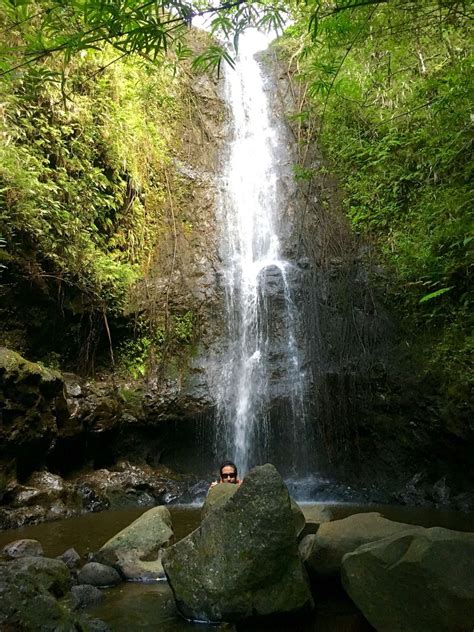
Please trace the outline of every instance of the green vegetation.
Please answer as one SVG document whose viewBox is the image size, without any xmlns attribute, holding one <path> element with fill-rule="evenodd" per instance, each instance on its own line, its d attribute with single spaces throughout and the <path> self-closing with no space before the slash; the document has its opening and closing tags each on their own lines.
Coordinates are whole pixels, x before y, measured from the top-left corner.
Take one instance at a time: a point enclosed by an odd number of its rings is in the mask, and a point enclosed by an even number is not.
<svg viewBox="0 0 474 632">
<path fill-rule="evenodd" d="M 15 79 L 0 86 L 4 113 L 1 123 L 1 133 L 4 140 L 0 149 L 1 210 L 0 221 L 3 236 L 8 245 L 3 251 L 3 260 L 35 268 L 35 275 L 46 278 L 55 277 L 58 281 L 79 288 L 85 301 L 92 307 L 115 311 L 123 309 L 128 289 L 139 275 L 139 266 L 148 256 L 153 248 L 166 195 L 163 172 L 169 165 L 176 127 L 180 120 L 177 80 L 166 66 L 152 72 L 147 67 L 125 62 L 114 64 L 95 81 L 87 81 L 87 76 L 101 68 L 110 60 L 110 53 L 90 52 L 69 65 L 66 85 L 74 91 L 63 100 L 62 85 L 43 80 L 48 68 L 30 68 Z"/>
<path fill-rule="evenodd" d="M 345 193 L 344 207 L 355 231 L 373 244 L 372 250 L 390 273 L 389 298 L 406 326 L 415 354 L 424 361 L 427 370 L 438 375 L 448 396 L 457 388 L 461 397 L 468 398 L 468 384 L 472 376 L 473 339 L 470 318 L 473 306 L 472 273 L 473 258 L 472 183 L 472 108 L 473 80 L 467 3 L 427 1 L 414 3 L 401 0 L 384 3 L 312 2 L 298 6 L 296 23 L 288 29 L 279 48 L 291 62 L 292 75 L 303 83 L 301 108 L 293 117 L 307 131 L 302 144 L 319 142 Z M 297 165 L 297 176 L 308 178 L 307 165 Z"/>
<path fill-rule="evenodd" d="M 176 171 L 175 158 L 179 155 L 181 131 L 189 115 L 189 69 L 176 67 L 176 56 L 163 56 L 157 64 L 142 56 L 118 55 L 111 44 L 104 43 L 99 49 L 89 44 L 63 56 L 63 50 L 29 59 L 27 50 L 52 34 L 38 29 L 38 17 L 59 16 L 61 6 L 49 12 L 44 4 L 0 2 L 0 20 L 3 36 L 0 82 L 0 267 L 5 310 L 1 320 L 17 319 L 17 312 L 8 311 L 31 290 L 50 304 L 41 312 L 20 314 L 29 329 L 51 317 L 51 310 L 63 316 L 67 333 L 48 342 L 53 346 L 36 356 L 59 367 L 67 354 L 89 370 L 99 339 L 107 341 L 102 354 L 114 359 L 114 346 L 119 344 L 117 359 L 135 357 L 125 365 L 133 376 L 144 375 L 148 355 L 158 349 L 190 344 L 193 318 L 182 313 L 168 314 L 168 306 L 161 306 L 163 313 L 156 315 L 156 305 L 142 302 L 136 307 L 137 284 L 146 276 L 155 259 L 158 242 L 176 231 L 170 227 L 170 205 L 177 207 L 177 221 L 186 235 L 192 231 L 192 223 L 178 213 L 189 186 Z M 157 326 L 157 321 L 170 320 L 171 326 Z M 140 328 L 135 322 L 135 311 L 140 314 Z M 69 37 L 67 27 L 61 37 Z"/>
</svg>

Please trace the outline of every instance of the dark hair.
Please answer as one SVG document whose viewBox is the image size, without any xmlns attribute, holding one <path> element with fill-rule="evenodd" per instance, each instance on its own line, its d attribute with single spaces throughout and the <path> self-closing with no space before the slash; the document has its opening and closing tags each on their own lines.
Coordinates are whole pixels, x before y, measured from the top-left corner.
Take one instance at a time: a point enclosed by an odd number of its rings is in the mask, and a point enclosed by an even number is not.
<svg viewBox="0 0 474 632">
<path fill-rule="evenodd" d="M 220 464 L 219 473 L 222 478 L 222 471 L 224 467 L 232 467 L 234 470 L 236 478 L 237 476 L 237 466 L 232 461 L 228 460 L 227 460 Z"/>
</svg>

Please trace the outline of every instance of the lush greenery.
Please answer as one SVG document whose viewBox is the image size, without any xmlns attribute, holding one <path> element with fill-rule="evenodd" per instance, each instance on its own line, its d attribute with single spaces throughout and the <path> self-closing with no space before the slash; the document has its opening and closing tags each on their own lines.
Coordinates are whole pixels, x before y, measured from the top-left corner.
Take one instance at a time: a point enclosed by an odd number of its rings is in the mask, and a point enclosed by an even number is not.
<svg viewBox="0 0 474 632">
<path fill-rule="evenodd" d="M 4 273 L 3 296 L 7 304 L 9 288 L 21 281 L 55 300 L 56 310 L 79 318 L 87 330 L 79 342 L 87 350 L 83 365 L 89 365 L 99 336 L 108 341 L 105 352 L 135 374 L 143 371 L 130 367 L 125 348 L 147 340 L 146 350 L 150 349 L 151 341 L 162 349 L 174 344 L 190 344 L 192 330 L 189 312 L 170 314 L 166 305 L 147 307 L 145 300 L 140 301 L 140 327 L 135 322 L 133 288 L 153 264 L 157 241 L 174 232 L 170 227 L 170 205 L 178 206 L 187 186 L 178 175 L 174 163 L 179 150 L 181 130 L 187 115 L 189 74 L 176 68 L 175 58 L 163 58 L 158 65 L 141 58 L 125 56 L 119 60 L 112 46 L 104 45 L 100 50 L 86 49 L 68 59 L 61 55 L 48 55 L 4 74 L 0 83 L 0 263 Z M 35 19 L 20 18 L 34 6 L 27 3 L 5 3 L 0 14 L 6 44 L 13 49 L 9 59 L 21 53 L 21 43 L 26 45 L 42 32 L 36 30 Z M 128 333 L 118 332 L 117 336 L 130 338 L 116 354 L 111 333 L 115 320 L 127 314 L 131 322 Z M 44 360 L 59 365 L 61 354 L 61 341 L 59 347 Z M 144 364 L 144 353 L 137 362 Z"/>
<path fill-rule="evenodd" d="M 287 31 L 281 47 L 291 61 L 293 73 L 303 84 L 301 108 L 294 118 L 305 131 L 302 144 L 320 142 L 345 192 L 344 206 L 356 232 L 373 244 L 371 257 L 375 255 L 389 270 L 388 296 L 409 331 L 408 337 L 418 357 L 423 357 L 428 370 L 441 376 L 446 394 L 468 399 L 468 384 L 472 376 L 473 342 L 471 317 L 473 305 L 472 274 L 474 240 L 472 216 L 472 105 L 473 83 L 467 4 L 460 2 L 401 2 L 366 2 L 352 9 L 335 11 L 350 3 L 310 3 L 298 6 L 296 23 Z M 312 177 L 305 164 L 297 168 L 306 177 Z"/>
</svg>

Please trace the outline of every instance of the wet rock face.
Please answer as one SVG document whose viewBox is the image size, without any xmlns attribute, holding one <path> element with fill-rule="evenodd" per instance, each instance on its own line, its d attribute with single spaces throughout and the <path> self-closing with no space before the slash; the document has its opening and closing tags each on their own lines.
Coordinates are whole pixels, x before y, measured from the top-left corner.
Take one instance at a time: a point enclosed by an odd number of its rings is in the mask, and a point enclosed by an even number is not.
<svg viewBox="0 0 474 632">
<path fill-rule="evenodd" d="M 58 428 L 68 416 L 63 389 L 63 381 L 59 373 L 28 361 L 18 354 L 4 347 L 0 347 L 0 410 L 2 421 L 0 425 L 0 463 L 14 460 L 20 470 L 28 470 L 29 463 L 37 460 L 37 453 L 45 455 L 52 444 L 58 432 Z"/>
<path fill-rule="evenodd" d="M 267 465 L 253 469 L 228 501 L 207 514 L 202 522 L 201 527 L 163 553 L 163 564 L 175 597 L 177 607 L 187 619 L 214 621 L 234 621 L 254 617 L 297 612 L 312 606 L 312 600 L 303 567 L 298 556 L 294 519 L 287 490 L 281 478 L 273 466 Z"/>
<path fill-rule="evenodd" d="M 342 577 L 344 588 L 372 625 L 380 632 L 392 632 L 397 629 L 406 632 L 462 631 L 471 632 L 474 619 L 474 534 L 456 532 L 440 528 L 432 528 L 413 533 L 387 538 L 378 542 L 362 546 L 343 558 Z"/>
</svg>

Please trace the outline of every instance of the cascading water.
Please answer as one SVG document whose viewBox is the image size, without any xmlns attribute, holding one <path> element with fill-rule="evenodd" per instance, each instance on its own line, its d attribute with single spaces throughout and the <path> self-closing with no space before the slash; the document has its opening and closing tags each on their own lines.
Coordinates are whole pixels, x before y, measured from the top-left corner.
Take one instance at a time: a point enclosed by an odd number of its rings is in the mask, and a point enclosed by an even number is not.
<svg viewBox="0 0 474 632">
<path fill-rule="evenodd" d="M 255 36 L 246 37 L 242 43 L 235 70 L 228 69 L 225 75 L 226 98 L 232 115 L 232 136 L 221 184 L 219 216 L 221 231 L 221 253 L 226 301 L 227 345 L 217 367 L 217 403 L 218 431 L 216 441 L 216 456 L 233 458 L 242 474 L 259 462 L 279 459 L 287 474 L 303 475 L 308 473 L 312 443 L 306 407 L 308 377 L 302 369 L 297 341 L 299 322 L 292 294 L 292 282 L 298 274 L 298 268 L 283 257 L 280 237 L 285 196 L 280 180 L 291 171 L 292 159 L 289 153 L 286 131 L 270 110 L 261 69 L 254 55 L 257 49 Z"/>
</svg>

